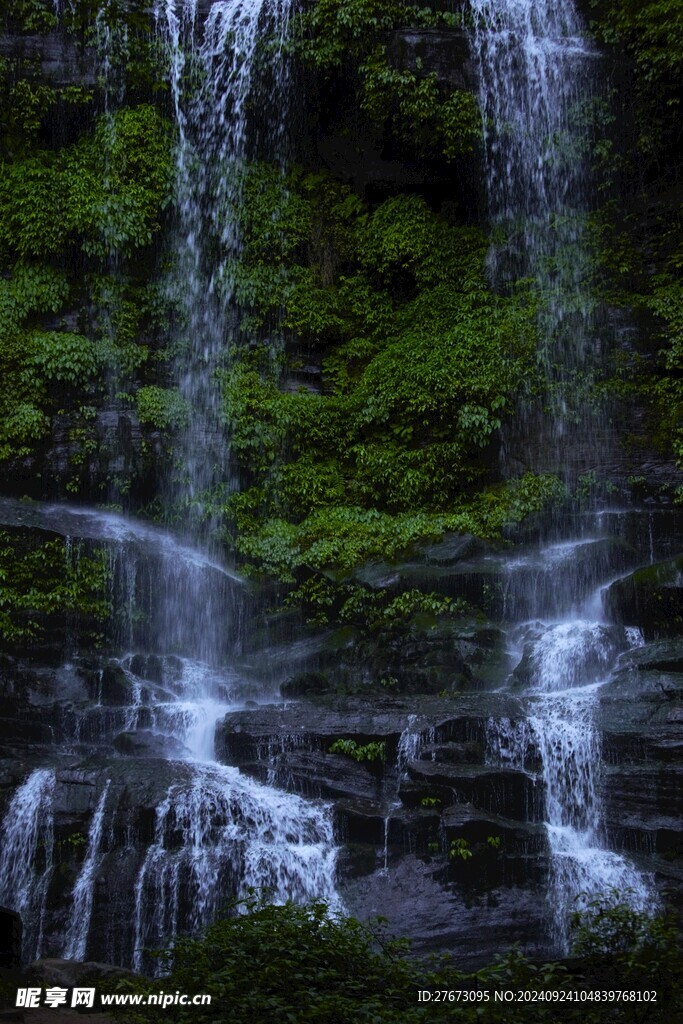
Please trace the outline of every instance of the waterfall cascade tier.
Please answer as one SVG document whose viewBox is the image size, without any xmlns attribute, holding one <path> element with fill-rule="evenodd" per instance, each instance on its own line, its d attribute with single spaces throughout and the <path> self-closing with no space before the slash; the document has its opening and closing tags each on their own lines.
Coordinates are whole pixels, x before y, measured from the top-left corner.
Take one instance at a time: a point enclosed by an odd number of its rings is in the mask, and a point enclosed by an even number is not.
<svg viewBox="0 0 683 1024">
<path fill-rule="evenodd" d="M 506 446 L 521 447 L 531 439 L 541 453 L 536 465 L 575 480 L 580 469 L 601 472 L 611 442 L 607 412 L 594 387 L 609 365 L 608 338 L 587 284 L 591 256 L 584 232 L 591 191 L 585 123 L 589 119 L 596 52 L 588 41 L 573 0 L 471 0 L 474 22 L 472 49 L 478 67 L 485 140 L 489 212 L 497 239 L 490 256 L 493 283 L 508 288 L 527 276 L 534 280 L 538 297 L 539 362 L 545 383 L 543 400 L 521 401 L 517 424 Z M 555 577 L 571 571 L 577 544 L 556 544 L 546 593 L 533 595 L 530 611 L 543 620 L 522 630 L 527 644 L 516 675 L 530 691 L 528 725 L 504 743 L 507 754 L 524 764 L 526 743 L 531 739 L 540 758 L 545 795 L 545 820 L 551 857 L 550 890 L 555 943 L 567 950 L 569 913 L 576 901 L 618 889 L 641 911 L 650 901 L 650 885 L 622 858 L 605 850 L 597 775 L 601 761 L 598 735 L 593 723 L 596 692 L 629 639 L 585 615 L 596 615 L 596 601 L 583 605 L 575 591 L 573 607 L 558 607 Z M 528 589 L 522 586 L 522 599 L 529 599 Z"/>
<path fill-rule="evenodd" d="M 590 111 L 598 61 L 572 0 L 556 3 L 551 0 L 471 0 L 475 23 L 471 44 L 479 75 L 486 153 L 486 179 L 489 209 L 495 241 L 489 257 L 494 285 L 507 288 L 525 277 L 534 281 L 538 297 L 539 366 L 544 380 L 544 400 L 529 397 L 520 401 L 515 424 L 508 427 L 503 454 L 509 472 L 509 460 L 561 473 L 571 480 L 605 462 L 613 438 L 608 415 L 594 387 L 609 365 L 609 333 L 587 285 L 591 259 L 585 231 L 593 191 L 588 165 Z"/>
<path fill-rule="evenodd" d="M 309 640 L 214 666 L 164 649 L 146 649 L 77 653 L 53 665 L 2 663 L 3 694 L 11 687 L 15 782 L 3 815 L 2 900 L 20 911 L 26 922 L 26 956 L 74 954 L 155 969 L 143 950 L 203 925 L 251 884 L 268 888 L 275 900 L 324 896 L 361 915 L 383 912 L 422 949 L 447 946 L 473 965 L 515 936 L 538 955 L 566 948 L 568 920 L 578 894 L 603 895 L 614 885 L 631 894 L 634 908 L 657 905 L 651 871 L 667 871 L 661 855 L 675 831 L 673 795 L 660 807 L 668 744 L 676 745 L 663 686 L 671 677 L 647 666 L 676 665 L 676 652 L 659 642 L 643 645 L 639 630 L 603 619 L 599 591 L 633 567 L 668 553 L 671 537 L 657 528 L 643 530 L 626 566 L 621 545 L 604 565 L 598 527 L 623 535 L 623 517 L 589 514 L 570 558 L 563 546 L 562 579 L 550 616 L 501 620 L 508 653 L 487 683 L 472 676 L 473 691 L 448 696 L 339 698 L 335 701 L 280 703 L 278 683 L 297 665 L 314 670 L 317 648 Z M 538 595 L 544 545 L 494 557 L 499 582 L 521 599 L 525 586 Z M 365 764 L 329 750 L 334 741 L 382 744 L 386 761 Z M 476 921 L 466 908 L 483 883 L 495 896 L 489 908 L 477 905 Z M 409 924 L 405 885 L 420 893 L 420 914 Z M 455 564 L 450 571 L 451 594 L 473 577 Z M 628 787 L 635 784 L 657 812 L 636 809 Z M 54 536 L 58 508 L 41 512 L 47 536 Z M 474 852 L 470 862 L 457 859 L 460 839 Z M 94 511 L 77 519 L 95 534 Z M 597 559 L 593 572 L 586 572 L 584 547 Z M 492 592 L 496 587 L 492 554 L 486 569 Z M 279 677 L 266 670 L 279 658 L 283 666 Z M 353 851 L 368 845 L 358 866 Z M 529 927 L 514 929 L 520 913 Z"/>
<path fill-rule="evenodd" d="M 176 934 L 200 930 L 251 887 L 269 892 L 272 900 L 327 898 L 334 904 L 336 850 L 328 807 L 264 787 L 214 760 L 215 723 L 235 708 L 275 698 L 277 687 L 233 667 L 236 623 L 230 623 L 231 609 L 238 605 L 243 583 L 230 570 L 160 530 L 114 514 L 95 510 L 6 500 L 1 503 L 0 519 L 16 528 L 64 536 L 74 559 L 80 543 L 104 549 L 120 653 L 91 657 L 75 654 L 34 684 L 27 707 L 32 729 L 42 729 L 46 744 L 37 766 L 15 791 L 4 816 L 0 862 L 0 892 L 3 903 L 21 913 L 25 926 L 24 954 L 28 960 L 46 954 L 78 959 L 95 956 L 154 970 L 144 951 L 172 942 Z M 55 869 L 66 852 L 82 850 L 69 892 L 54 897 L 64 884 Z M 214 640 L 222 632 L 234 640 L 223 646 L 227 664 Z M 85 831 L 68 829 L 73 818 L 88 822 Z"/>
<path fill-rule="evenodd" d="M 234 272 L 241 246 L 239 206 L 244 177 L 244 164 L 254 138 L 250 115 L 258 103 L 260 128 L 266 132 L 274 158 L 282 159 L 286 148 L 285 119 L 289 99 L 287 91 L 287 64 L 283 49 L 289 26 L 292 0 L 216 0 L 201 20 L 196 0 L 157 0 L 155 14 L 168 56 L 170 85 L 179 137 L 176 176 L 178 218 L 174 251 L 175 269 L 168 286 L 171 297 L 181 296 L 176 334 L 176 373 L 189 416 L 181 450 L 182 473 L 170 484 L 169 497 L 184 504 L 196 530 L 211 538 L 211 515 L 206 512 L 216 488 L 232 489 L 229 455 L 229 410 L 224 409 L 216 374 L 229 365 L 231 350 L 239 341 Z M 267 70 L 273 81 L 275 115 L 269 119 L 257 59 L 267 42 L 269 46 Z"/>
</svg>

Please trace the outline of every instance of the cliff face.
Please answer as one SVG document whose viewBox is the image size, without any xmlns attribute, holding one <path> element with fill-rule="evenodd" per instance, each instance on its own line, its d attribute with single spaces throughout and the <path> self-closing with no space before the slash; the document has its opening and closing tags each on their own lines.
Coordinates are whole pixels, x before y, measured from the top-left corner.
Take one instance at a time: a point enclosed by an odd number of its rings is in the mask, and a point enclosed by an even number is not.
<svg viewBox="0 0 683 1024">
<path fill-rule="evenodd" d="M 539 956 L 562 945 L 547 905 L 557 901 L 557 829 L 572 828 L 602 856 L 607 880 L 649 879 L 672 902 L 680 885 L 680 809 L 675 799 L 681 722 L 680 470 L 680 194 L 673 141 L 679 123 L 671 67 L 653 71 L 631 25 L 602 10 L 595 31 L 621 41 L 598 61 L 600 86 L 577 113 L 580 139 L 569 158 L 590 163 L 595 188 L 581 225 L 582 249 L 555 250 L 540 275 L 495 276 L 501 230 L 491 230 L 491 191 L 471 30 L 438 9 L 417 15 L 402 4 L 307 3 L 290 53 L 268 24 L 253 51 L 253 83 L 222 107 L 220 52 L 207 54 L 202 26 L 213 5 L 201 3 L 199 24 L 174 43 L 142 3 L 111 4 L 102 13 L 77 0 L 56 19 L 52 3 L 8 5 L 0 41 L 0 263 L 0 568 L 5 590 L 0 607 L 0 728 L 7 752 L 0 769 L 6 840 L 29 847 L 24 904 L 26 954 L 76 955 L 131 965 L 139 948 L 199 927 L 249 878 L 300 897 L 339 890 L 347 908 L 363 917 L 381 913 L 420 950 L 451 948 L 470 967 L 516 941 Z M 589 367 L 575 377 L 586 417 L 568 415 L 566 434 L 540 430 L 558 409 L 554 360 L 543 359 L 543 304 L 569 265 L 592 307 Z M 550 822 L 561 773 L 548 754 L 575 736 L 566 763 L 580 766 L 581 806 Z M 568 728 L 558 738 L 548 696 L 564 672 L 568 690 L 603 681 L 596 699 L 563 697 Z M 213 159 L 239 118 L 245 134 L 225 165 Z M 71 915 L 76 891 L 91 902 L 84 933 Z M 212 465 L 201 487 L 192 468 L 209 451 Z M 0 903 L 16 882 L 15 865 L 0 878 Z M 568 303 L 563 316 L 571 344 L 578 311 Z M 522 250 L 527 224 L 516 224 L 510 249 Z M 214 757 L 219 761 L 197 781 L 194 762 Z M 188 389 L 193 360 L 204 383 Z M 251 575 L 247 586 L 224 561 Z M 340 846 L 335 884 L 331 849 Z"/>
</svg>

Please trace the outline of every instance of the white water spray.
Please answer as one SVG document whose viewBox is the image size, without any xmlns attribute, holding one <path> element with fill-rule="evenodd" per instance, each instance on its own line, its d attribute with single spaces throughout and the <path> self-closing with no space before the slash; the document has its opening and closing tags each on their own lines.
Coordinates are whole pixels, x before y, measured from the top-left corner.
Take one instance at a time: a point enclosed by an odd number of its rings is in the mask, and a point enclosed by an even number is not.
<svg viewBox="0 0 683 1024">
<path fill-rule="evenodd" d="M 53 871 L 54 836 L 53 796 L 55 784 L 55 772 L 51 769 L 38 769 L 17 789 L 7 809 L 0 834 L 0 904 L 19 913 L 24 926 L 23 945 L 23 957 L 28 960 L 37 959 L 42 954 L 47 891 Z"/>
</svg>

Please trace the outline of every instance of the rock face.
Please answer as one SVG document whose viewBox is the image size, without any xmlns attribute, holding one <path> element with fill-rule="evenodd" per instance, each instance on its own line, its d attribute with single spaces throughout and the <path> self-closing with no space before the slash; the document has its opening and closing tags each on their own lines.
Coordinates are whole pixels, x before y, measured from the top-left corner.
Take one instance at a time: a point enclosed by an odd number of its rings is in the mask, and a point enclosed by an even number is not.
<svg viewBox="0 0 683 1024">
<path fill-rule="evenodd" d="M 387 48 L 391 63 L 402 70 L 434 74 L 440 86 L 476 92 L 478 88 L 478 79 L 472 62 L 468 37 L 464 31 L 446 30 L 435 28 L 414 28 L 400 30 L 390 33 Z"/>
<path fill-rule="evenodd" d="M 479 963 L 493 955 L 501 927 L 531 950 L 542 950 L 545 934 L 542 893 L 547 868 L 544 829 L 538 822 L 542 792 L 532 774 L 485 764 L 487 725 L 491 718 L 519 719 L 523 709 L 515 697 L 483 693 L 446 698 L 340 698 L 296 703 L 227 715 L 217 731 L 217 756 L 264 780 L 306 795 L 334 800 L 336 829 L 343 848 L 339 865 L 342 897 L 350 911 L 362 917 L 385 915 L 396 933 L 410 935 L 416 950 L 425 951 L 448 947 L 458 949 L 463 965 Z M 355 743 L 356 750 L 382 744 L 383 757 L 358 761 L 334 747 L 341 741 Z M 472 858 L 453 853 L 453 844 L 460 840 Z"/>
<path fill-rule="evenodd" d="M 342 897 L 350 911 L 361 916 L 384 915 L 397 934 L 411 935 L 416 951 L 457 948 L 464 966 L 479 963 L 493 955 L 501 927 L 531 950 L 541 951 L 544 936 L 542 888 L 547 869 L 544 829 L 538 822 L 542 792 L 532 774 L 485 764 L 487 724 L 492 717 L 515 721 L 523 714 L 521 704 L 512 696 L 482 693 L 444 698 L 328 698 L 229 714 L 217 730 L 217 756 L 261 779 L 306 795 L 334 801 L 336 829 L 343 846 L 339 867 Z M 383 757 L 358 761 L 339 750 L 340 742 L 354 742 L 357 751 L 381 744 Z M 466 858 L 452 851 L 455 842 L 465 842 Z"/>
<path fill-rule="evenodd" d="M 679 899 L 683 880 L 680 864 L 683 847 L 683 700 L 683 640 L 654 642 L 623 655 L 611 680 L 601 691 L 599 722 L 603 738 L 603 756 L 606 763 L 605 793 L 606 825 L 615 848 L 628 850 L 648 863 L 650 870 L 656 870 L 669 893 Z"/>
<path fill-rule="evenodd" d="M 639 626 L 648 640 L 663 637 L 678 637 L 683 631 L 683 556 L 640 569 L 608 587 L 603 599 L 606 613 L 614 620 L 630 626 Z"/>
<path fill-rule="evenodd" d="M 22 932 L 22 923 L 20 915 L 13 911 L 0 906 L 0 969 L 12 971 L 17 970 L 21 964 Z"/>
<path fill-rule="evenodd" d="M 93 86 L 97 80 L 97 71 L 95 54 L 91 51 L 82 52 L 73 41 L 67 38 L 59 30 L 48 34 L 38 35 L 7 35 L 0 37 L 0 56 L 18 60 L 36 67 L 36 77 L 56 86 L 76 85 L 81 86 Z"/>
</svg>

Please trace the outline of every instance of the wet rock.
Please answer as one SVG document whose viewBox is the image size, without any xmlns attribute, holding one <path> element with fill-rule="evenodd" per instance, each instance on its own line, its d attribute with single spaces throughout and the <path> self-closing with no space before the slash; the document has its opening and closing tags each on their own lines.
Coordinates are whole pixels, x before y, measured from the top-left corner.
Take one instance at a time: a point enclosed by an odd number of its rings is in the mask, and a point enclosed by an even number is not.
<svg viewBox="0 0 683 1024">
<path fill-rule="evenodd" d="M 164 664 L 161 658 L 152 654 L 136 654 L 130 660 L 128 664 L 129 670 L 135 675 L 141 678 L 160 684 L 164 683 Z"/>
<path fill-rule="evenodd" d="M 637 564 L 639 555 L 633 546 L 618 538 L 588 539 L 569 542 L 556 542 L 500 552 L 490 547 L 451 561 L 434 561 L 433 548 L 427 548 L 427 555 L 393 567 L 392 588 L 399 591 L 417 588 L 455 598 L 462 598 L 494 620 L 520 621 L 560 614 L 577 607 L 596 590 L 604 579 Z"/>
<path fill-rule="evenodd" d="M 669 639 L 650 643 L 640 647 L 633 648 L 621 656 L 619 663 L 620 670 L 632 666 L 642 671 L 656 671 L 683 674 L 683 639 Z"/>
<path fill-rule="evenodd" d="M 330 687 L 330 682 L 328 678 L 324 673 L 316 672 L 308 672 L 306 673 L 300 673 L 292 677 L 281 684 L 281 694 L 283 698 L 290 699 L 329 691 Z"/>
<path fill-rule="evenodd" d="M 482 810 L 527 822 L 539 820 L 542 810 L 541 794 L 533 779 L 524 772 L 485 765 L 457 765 L 426 761 L 412 761 L 407 765 L 410 778 L 421 783 L 426 795 L 438 796 L 444 806 L 454 803 L 470 803 Z M 402 783 L 399 793 L 403 799 L 415 799 L 414 787 L 411 795 Z"/>
<path fill-rule="evenodd" d="M 387 50 L 391 63 L 398 68 L 419 74 L 435 74 L 439 83 L 452 89 L 468 90 L 476 92 L 478 88 L 478 78 L 472 62 L 469 38 L 465 31 L 453 29 L 425 28 L 399 29 L 389 34 Z"/>
<path fill-rule="evenodd" d="M 4 907 L 0 907 L 0 970 L 17 970 L 21 965 L 21 958 L 22 936 L 23 931 L 21 918 L 19 914 Z"/>
<path fill-rule="evenodd" d="M 647 640 L 679 636 L 683 630 L 683 555 L 673 559 L 643 568 L 610 585 L 603 594 L 603 603 L 606 614 L 615 621 L 630 626 L 639 626 Z"/>
<path fill-rule="evenodd" d="M 0 739 L 7 742 L 20 745 L 45 744 L 52 744 L 54 740 L 54 731 L 50 725 L 14 717 L 12 718 L 0 718 Z"/>
<path fill-rule="evenodd" d="M 104 704 L 125 706 L 133 703 L 133 693 L 132 684 L 125 672 L 119 665 L 109 665 L 102 669 L 99 677 L 91 678 L 91 684 L 97 688 L 96 696 Z"/>
<path fill-rule="evenodd" d="M 474 742 L 459 743 L 452 742 L 436 745 L 427 746 L 424 750 L 422 757 L 438 763 L 444 762 L 454 764 L 479 764 L 484 762 L 484 750 L 481 744 Z"/>
<path fill-rule="evenodd" d="M 94 51 L 86 49 L 83 53 L 75 43 L 60 32 L 56 31 L 51 33 L 32 35 L 8 35 L 0 36 L 0 56 L 23 61 L 29 66 L 39 66 L 39 77 L 55 85 L 63 85 L 91 86 L 96 84 L 96 59 Z"/>
<path fill-rule="evenodd" d="M 119 752 L 127 755 L 157 758 L 161 757 L 180 758 L 187 755 L 187 750 L 181 742 L 173 737 L 160 735 L 148 730 L 140 729 L 133 732 L 124 732 L 117 735 L 113 741 L 114 748 Z"/>
<path fill-rule="evenodd" d="M 463 534 L 445 533 L 439 542 L 417 547 L 420 558 L 427 564 L 446 566 L 452 566 L 462 561 L 494 554 L 497 549 L 494 545 L 470 534 Z"/>
<path fill-rule="evenodd" d="M 259 756 L 295 750 L 327 750 L 336 740 L 350 738 L 361 745 L 370 742 L 386 742 L 388 759 L 394 755 L 401 735 L 405 732 L 420 734 L 434 730 L 432 742 L 484 742 L 488 717 L 520 718 L 521 706 L 515 698 L 507 694 L 479 693 L 457 695 L 451 698 L 423 697 L 417 702 L 408 697 L 321 697 L 314 702 L 302 701 L 284 705 L 264 705 L 257 709 L 232 712 L 216 725 L 216 747 L 218 759 L 237 766 L 259 760 Z"/>
<path fill-rule="evenodd" d="M 329 635 L 319 656 L 319 665 L 337 692 L 359 694 L 370 691 L 403 694 L 435 694 L 464 692 L 483 689 L 489 680 L 504 678 L 509 668 L 503 634 L 483 618 L 454 618 L 417 612 L 410 620 L 371 638 L 352 627 L 345 627 Z"/>
<path fill-rule="evenodd" d="M 525 879 L 520 882 L 511 878 L 490 887 L 477 886 L 475 868 L 465 877 L 459 866 L 451 870 L 444 868 L 443 857 L 425 858 L 408 855 L 391 864 L 388 871 L 380 870 L 349 879 L 344 886 L 344 898 L 350 913 L 364 920 L 380 915 L 386 918 L 389 933 L 398 936 L 411 935 L 411 951 L 420 954 L 447 949 L 455 953 L 457 965 L 464 969 L 475 969 L 490 961 L 500 945 L 501 933 L 511 937 L 508 941 L 521 942 L 528 953 L 541 955 L 547 951 L 547 940 L 543 880 L 538 871 L 527 870 Z"/>
<path fill-rule="evenodd" d="M 26 979 L 29 984 L 47 988 L 51 986 L 69 988 L 86 986 L 108 988 L 111 983 L 126 980 L 133 980 L 139 976 L 134 972 L 112 964 L 95 962 L 81 962 L 56 958 L 47 958 L 33 962 L 26 970 Z"/>
</svg>

